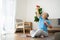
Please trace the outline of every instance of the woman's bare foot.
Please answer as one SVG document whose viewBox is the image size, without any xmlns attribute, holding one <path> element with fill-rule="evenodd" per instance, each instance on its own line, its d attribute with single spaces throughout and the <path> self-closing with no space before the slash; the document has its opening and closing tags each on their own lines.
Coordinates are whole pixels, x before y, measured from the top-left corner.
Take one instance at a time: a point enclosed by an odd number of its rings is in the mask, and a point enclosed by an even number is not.
<svg viewBox="0 0 60 40">
<path fill-rule="evenodd" d="M 41 39 L 42 38 L 48 37 L 48 36 L 41 35 Z"/>
<path fill-rule="evenodd" d="M 42 36 L 41 34 L 41 38 L 44 38 L 43 34 Z"/>
</svg>

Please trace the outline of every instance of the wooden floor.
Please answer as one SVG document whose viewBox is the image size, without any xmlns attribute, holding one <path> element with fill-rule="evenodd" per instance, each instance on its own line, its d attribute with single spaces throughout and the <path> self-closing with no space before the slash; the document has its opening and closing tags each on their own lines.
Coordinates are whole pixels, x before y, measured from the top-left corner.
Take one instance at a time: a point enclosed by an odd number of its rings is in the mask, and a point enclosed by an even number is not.
<svg viewBox="0 0 60 40">
<path fill-rule="evenodd" d="M 16 37 L 15 35 L 16 40 L 53 40 L 54 39 L 53 34 L 49 34 L 49 37 L 43 38 L 37 38 L 25 37 L 20 37 L 24 35 L 25 34 L 17 33 L 16 32 Z"/>
<path fill-rule="evenodd" d="M 4 34 L 0 36 L 0 39 L 3 40 L 53 40 L 53 36 L 54 38 L 53 34 L 49 35 L 49 37 L 43 38 L 33 38 L 24 36 L 27 34 L 20 33 L 16 33 L 14 34 Z"/>
</svg>

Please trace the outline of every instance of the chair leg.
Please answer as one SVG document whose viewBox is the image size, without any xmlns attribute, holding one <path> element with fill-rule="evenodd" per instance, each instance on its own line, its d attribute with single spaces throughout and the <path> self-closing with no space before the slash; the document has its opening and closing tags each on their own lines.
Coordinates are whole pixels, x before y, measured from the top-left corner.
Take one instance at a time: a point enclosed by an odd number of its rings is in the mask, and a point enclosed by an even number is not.
<svg viewBox="0 0 60 40">
<path fill-rule="evenodd" d="M 25 29 L 23 27 L 23 32 L 25 35 Z"/>
<path fill-rule="evenodd" d="M 31 27 L 30 30 L 28 31 L 31 31 Z"/>
</svg>

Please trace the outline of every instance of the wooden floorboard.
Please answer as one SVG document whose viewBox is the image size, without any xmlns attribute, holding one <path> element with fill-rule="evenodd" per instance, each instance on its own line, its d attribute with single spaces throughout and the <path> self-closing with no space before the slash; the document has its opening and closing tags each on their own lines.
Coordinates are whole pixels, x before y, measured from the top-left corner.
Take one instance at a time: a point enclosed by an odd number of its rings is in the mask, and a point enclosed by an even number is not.
<svg viewBox="0 0 60 40">
<path fill-rule="evenodd" d="M 38 38 L 26 37 L 27 36 L 23 37 L 21 37 L 27 34 L 29 33 L 24 34 L 22 33 L 16 33 L 14 34 L 4 34 L 0 35 L 0 39 L 3 40 L 53 40 L 54 36 L 53 35 L 55 34 L 49 34 L 49 36 L 45 38 Z"/>
<path fill-rule="evenodd" d="M 16 37 L 15 35 L 16 40 L 53 40 L 54 38 L 53 34 L 49 34 L 49 36 L 45 38 L 37 38 L 27 37 L 23 37 L 19 36 L 24 34 L 20 33 L 16 33 Z"/>
</svg>

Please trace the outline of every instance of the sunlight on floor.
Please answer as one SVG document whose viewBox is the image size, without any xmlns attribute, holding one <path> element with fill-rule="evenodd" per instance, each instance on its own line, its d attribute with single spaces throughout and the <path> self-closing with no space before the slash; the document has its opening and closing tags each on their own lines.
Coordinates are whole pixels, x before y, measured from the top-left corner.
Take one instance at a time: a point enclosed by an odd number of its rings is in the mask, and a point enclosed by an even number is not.
<svg viewBox="0 0 60 40">
<path fill-rule="evenodd" d="M 1 40 L 15 40 L 15 34 L 2 34 L 0 37 Z"/>
<path fill-rule="evenodd" d="M 0 40 L 53 40 L 53 36 L 48 37 L 44 38 L 35 38 L 27 37 L 25 36 L 27 34 L 17 33 L 15 34 L 4 34 L 0 35 Z M 24 36 L 26 37 L 20 37 L 24 35 Z"/>
</svg>

